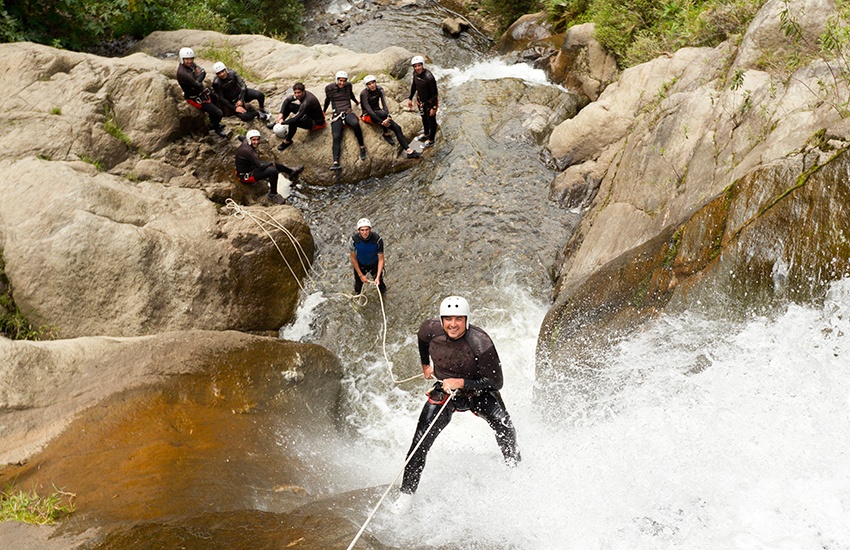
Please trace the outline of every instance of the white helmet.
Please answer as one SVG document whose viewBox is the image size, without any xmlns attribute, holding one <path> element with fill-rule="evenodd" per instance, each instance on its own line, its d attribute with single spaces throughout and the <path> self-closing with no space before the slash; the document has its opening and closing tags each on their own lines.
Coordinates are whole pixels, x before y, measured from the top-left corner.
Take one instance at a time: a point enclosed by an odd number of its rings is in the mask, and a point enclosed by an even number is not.
<svg viewBox="0 0 850 550">
<path fill-rule="evenodd" d="M 343 78 L 347 80 L 348 78 L 348 73 L 345 71 L 338 71 L 336 74 L 336 79 L 338 79 Z"/>
<path fill-rule="evenodd" d="M 365 77 L 363 81 L 365 83 L 363 84 L 368 84 L 371 82 L 376 82 L 376 80 L 377 80 L 375 76 L 370 74 Z"/>
<path fill-rule="evenodd" d="M 418 64 L 423 64 L 423 68 L 424 66 L 425 60 L 423 56 L 417 56 L 419 55 L 415 56 L 411 59 L 411 66 Z"/>
<path fill-rule="evenodd" d="M 368 227 L 371 229 L 372 225 L 371 221 L 367 218 L 361 218 L 357 223 L 357 228 L 358 230 L 363 227 Z"/>
<path fill-rule="evenodd" d="M 467 323 L 470 312 L 468 301 L 462 297 L 456 296 L 449 296 L 443 300 L 440 306 L 440 317 L 447 316 L 463 316 L 467 317 Z"/>
<path fill-rule="evenodd" d="M 184 47 L 179 50 L 179 57 L 181 62 L 182 62 L 184 58 L 194 58 L 195 54 L 193 50 L 192 49 L 187 47 Z"/>
<path fill-rule="evenodd" d="M 254 137 L 261 138 L 261 135 L 259 131 L 255 129 L 251 129 L 253 130 L 249 130 L 246 134 L 246 140 L 250 141 L 250 139 Z"/>
<path fill-rule="evenodd" d="M 276 123 L 273 128 L 273 132 L 277 137 L 282 139 L 285 138 L 288 132 L 288 126 L 284 124 Z"/>
<path fill-rule="evenodd" d="M 222 62 L 219 61 L 214 64 L 212 68 L 214 74 L 215 73 L 216 74 L 227 69 L 226 65 Z"/>
</svg>

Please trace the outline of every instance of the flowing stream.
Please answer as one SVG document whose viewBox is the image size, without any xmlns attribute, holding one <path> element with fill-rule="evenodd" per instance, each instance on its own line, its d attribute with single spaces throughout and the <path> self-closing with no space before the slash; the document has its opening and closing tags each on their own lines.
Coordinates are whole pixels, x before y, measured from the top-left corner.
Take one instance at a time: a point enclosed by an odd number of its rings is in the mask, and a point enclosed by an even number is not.
<svg viewBox="0 0 850 550">
<path fill-rule="evenodd" d="M 283 429 L 275 436 L 281 444 L 297 447 L 314 470 L 304 486 L 314 495 L 356 494 L 350 519 L 361 524 L 402 466 L 428 384 L 421 379 L 395 385 L 391 377 L 407 378 L 420 372 L 415 336 L 419 323 L 436 314 L 439 301 L 448 294 L 466 295 L 472 305 L 472 322 L 490 333 L 502 358 L 506 381 L 502 394 L 516 426 L 523 459 L 519 468 L 506 469 L 487 423 L 467 413 L 457 414 L 433 447 L 411 512 L 397 516 L 381 508 L 368 531 L 388 546 L 402 548 L 527 549 L 850 549 L 850 341 L 850 281 L 835 282 L 824 307 L 791 307 L 778 319 L 755 318 L 742 324 L 690 315 L 661 317 L 611 350 L 590 384 L 579 391 L 565 387 L 562 396 L 569 414 L 553 421 L 534 399 L 535 379 L 534 349 L 551 293 L 550 266 L 578 218 L 545 200 L 553 174 L 539 158 L 541 137 L 517 131 L 512 115 L 495 121 L 489 104 L 531 94 L 563 94 L 526 66 L 507 67 L 463 42 L 450 53 L 439 30 L 420 40 L 432 54 L 441 92 L 441 134 L 433 154 L 408 172 L 343 188 L 301 190 L 298 199 L 318 244 L 317 283 L 303 299 L 297 322 L 280 330 L 284 338 L 320 343 L 339 354 L 345 369 L 342 411 L 347 432 L 335 440 L 291 441 Z M 388 292 L 383 305 L 373 289 L 365 306 L 351 302 L 352 280 L 346 245 L 356 219 L 369 216 L 386 242 Z M 386 11 L 383 17 L 352 26 L 338 42 L 353 49 L 360 43 L 398 44 L 408 28 L 422 23 Z"/>
</svg>

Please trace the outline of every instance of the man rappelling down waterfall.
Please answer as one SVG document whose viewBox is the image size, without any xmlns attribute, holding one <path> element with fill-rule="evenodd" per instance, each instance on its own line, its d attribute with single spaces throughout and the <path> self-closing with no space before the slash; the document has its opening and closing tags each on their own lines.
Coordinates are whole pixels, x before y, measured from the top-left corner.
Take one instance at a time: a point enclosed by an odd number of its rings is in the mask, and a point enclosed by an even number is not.
<svg viewBox="0 0 850 550">
<path fill-rule="evenodd" d="M 449 296 L 440 305 L 440 319 L 429 319 L 422 324 L 418 332 L 419 351 L 424 378 L 438 378 L 421 412 L 410 449 L 399 496 L 394 507 L 399 513 L 408 506 L 418 486 L 428 452 L 438 435 L 449 423 L 454 412 L 470 411 L 486 420 L 496 434 L 496 439 L 506 463 L 514 467 L 521 459 L 516 440 L 516 432 L 499 392 L 503 384 L 503 378 L 500 360 L 492 341 L 485 331 L 469 323 L 470 308 L 466 299 L 458 296 Z M 455 392 L 449 402 L 451 392 Z"/>
</svg>

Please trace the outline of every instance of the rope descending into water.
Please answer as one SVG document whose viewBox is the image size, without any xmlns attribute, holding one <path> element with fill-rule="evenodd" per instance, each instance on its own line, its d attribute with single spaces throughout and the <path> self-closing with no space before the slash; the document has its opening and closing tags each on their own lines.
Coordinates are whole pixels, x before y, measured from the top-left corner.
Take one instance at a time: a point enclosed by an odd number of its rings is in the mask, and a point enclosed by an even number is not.
<svg viewBox="0 0 850 550">
<path fill-rule="evenodd" d="M 225 208 L 229 211 L 238 219 L 249 219 L 259 226 L 272 242 L 301 290 L 305 292 L 305 287 L 301 282 L 276 241 L 269 231 L 272 229 L 277 229 L 283 232 L 287 237 L 295 250 L 305 276 L 314 286 L 316 282 L 308 272 L 312 266 L 309 258 L 298 241 L 290 231 L 280 222 L 265 211 L 256 212 L 246 209 L 239 205 L 232 199 L 228 198 L 225 202 Z"/>
<path fill-rule="evenodd" d="M 376 505 L 373 509 L 346 550 L 352 550 L 356 543 L 395 484 L 398 479 L 402 474 L 404 470 L 435 424 L 455 394 L 455 390 L 448 391 L 448 397 L 429 426 L 415 446 L 409 454 L 405 462 L 393 480 L 388 486 Z"/>
<path fill-rule="evenodd" d="M 295 251 L 310 287 L 318 288 L 319 280 L 315 279 L 310 273 L 312 265 L 303 248 L 291 232 L 281 223 L 265 211 L 256 212 L 245 208 L 236 203 L 233 199 L 227 198 L 224 207 L 238 219 L 250 219 L 261 229 L 272 242 L 281 257 L 301 290 L 307 292 L 306 288 L 301 282 L 270 231 L 274 229 L 280 230 L 287 236 Z M 376 289 L 380 302 L 383 322 L 382 327 L 382 345 L 383 353 L 389 375 L 394 384 L 401 384 L 425 376 L 420 374 L 400 380 L 395 377 L 386 348 L 387 320 L 383 297 L 374 281 L 369 286 Z M 343 293 L 335 293 L 350 300 L 361 307 L 365 307 L 368 302 L 368 297 L 362 292 L 356 295 Z"/>
</svg>

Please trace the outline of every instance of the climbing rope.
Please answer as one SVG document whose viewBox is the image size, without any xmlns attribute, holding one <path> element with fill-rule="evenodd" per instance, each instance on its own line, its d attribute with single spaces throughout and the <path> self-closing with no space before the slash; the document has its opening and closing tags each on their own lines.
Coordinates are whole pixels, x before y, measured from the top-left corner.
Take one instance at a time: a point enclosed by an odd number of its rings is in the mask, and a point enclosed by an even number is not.
<svg viewBox="0 0 850 550">
<path fill-rule="evenodd" d="M 300 243 L 286 227 L 267 212 L 263 211 L 256 212 L 245 208 L 236 203 L 233 199 L 227 198 L 224 207 L 238 219 L 250 219 L 261 229 L 272 242 L 281 257 L 301 290 L 306 292 L 306 288 L 301 282 L 270 231 L 275 229 L 282 231 L 287 237 L 295 250 L 305 276 L 309 281 L 309 286 L 317 289 L 319 281 L 310 274 L 311 262 Z M 393 383 L 397 385 L 425 376 L 420 374 L 404 379 L 396 379 L 392 369 L 392 363 L 389 358 L 386 347 L 387 325 L 387 317 L 382 295 L 375 283 L 371 281 L 367 286 L 375 288 L 380 301 L 382 316 L 382 349 L 388 372 Z M 366 307 L 369 298 L 362 292 L 358 294 L 336 293 L 361 307 Z"/>
<path fill-rule="evenodd" d="M 409 454 L 405 462 L 393 480 L 388 486 L 376 505 L 373 509 L 346 550 L 352 550 L 354 546 L 374 516 L 404 470 L 435 424 L 455 394 L 455 390 L 448 391 L 448 397 L 427 429 Z"/>
<path fill-rule="evenodd" d="M 232 199 L 228 198 L 225 202 L 225 208 L 229 211 L 238 219 L 249 219 L 259 226 L 272 242 L 278 252 L 301 290 L 305 292 L 305 287 L 301 282 L 278 244 L 270 232 L 270 229 L 276 229 L 282 231 L 287 237 L 295 250 L 305 276 L 311 283 L 315 284 L 315 280 L 311 276 L 309 271 L 312 266 L 310 261 L 299 242 L 289 230 L 281 223 L 268 213 L 263 211 L 256 213 L 239 205 Z"/>
</svg>

